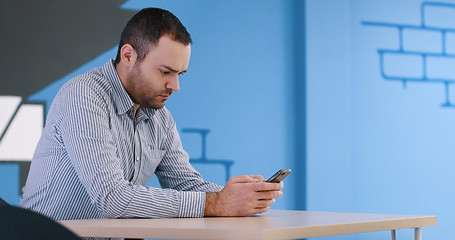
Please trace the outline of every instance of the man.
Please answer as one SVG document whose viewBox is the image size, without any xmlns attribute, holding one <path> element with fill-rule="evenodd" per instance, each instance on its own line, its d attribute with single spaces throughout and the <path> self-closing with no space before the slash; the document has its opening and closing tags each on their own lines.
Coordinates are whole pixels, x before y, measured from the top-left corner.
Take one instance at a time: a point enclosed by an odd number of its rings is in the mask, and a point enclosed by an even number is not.
<svg viewBox="0 0 455 240">
<path fill-rule="evenodd" d="M 266 183 L 261 176 L 240 176 L 231 178 L 224 187 L 204 181 L 200 175 L 189 163 L 189 157 L 182 147 L 175 123 L 164 105 L 173 92 L 179 90 L 179 75 L 187 71 L 191 50 L 191 38 L 186 29 L 172 13 L 161 9 L 147 8 L 134 15 L 123 30 L 116 59 L 68 81 L 57 94 L 49 111 L 44 131 L 36 149 L 20 206 L 34 210 L 57 220 L 71 219 L 140 217 L 149 218 L 173 217 L 234 216 L 246 216 L 266 212 L 274 202 L 274 198 L 281 196 L 282 183 Z M 163 189 L 144 186 L 155 172 Z"/>
</svg>

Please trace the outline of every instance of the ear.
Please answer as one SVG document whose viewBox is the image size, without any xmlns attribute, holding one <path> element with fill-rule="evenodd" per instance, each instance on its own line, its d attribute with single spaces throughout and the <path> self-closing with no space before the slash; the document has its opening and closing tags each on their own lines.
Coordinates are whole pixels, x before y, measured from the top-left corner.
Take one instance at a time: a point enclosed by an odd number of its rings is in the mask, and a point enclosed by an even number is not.
<svg viewBox="0 0 455 240">
<path fill-rule="evenodd" d="M 137 54 L 134 48 L 129 44 L 125 44 L 121 47 L 120 54 L 120 61 L 128 68 L 132 67 L 135 63 L 137 60 Z"/>
</svg>

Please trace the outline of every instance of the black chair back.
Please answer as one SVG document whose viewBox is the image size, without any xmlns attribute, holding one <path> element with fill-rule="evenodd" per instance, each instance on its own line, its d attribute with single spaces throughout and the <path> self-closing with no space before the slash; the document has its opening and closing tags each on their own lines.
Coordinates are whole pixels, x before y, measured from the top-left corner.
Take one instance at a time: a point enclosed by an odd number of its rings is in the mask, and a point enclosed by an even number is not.
<svg viewBox="0 0 455 240">
<path fill-rule="evenodd" d="M 4 200 L 0 199 L 0 239 L 17 240 L 29 239 L 40 240 L 59 240 L 63 239 L 68 240 L 80 240 L 80 238 L 59 223 L 43 215 L 23 208 L 12 206 L 5 202 Z"/>
<path fill-rule="evenodd" d="M 1 198 L 0 199 L 0 207 L 3 206 L 10 206 L 8 203 Z"/>
</svg>

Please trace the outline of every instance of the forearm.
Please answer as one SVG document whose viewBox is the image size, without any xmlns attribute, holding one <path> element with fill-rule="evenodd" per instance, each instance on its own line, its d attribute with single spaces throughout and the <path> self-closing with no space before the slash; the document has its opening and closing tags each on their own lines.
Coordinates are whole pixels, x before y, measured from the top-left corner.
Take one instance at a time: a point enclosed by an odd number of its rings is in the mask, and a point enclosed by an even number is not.
<svg viewBox="0 0 455 240">
<path fill-rule="evenodd" d="M 138 190 L 134 197 L 125 209 L 121 217 L 126 218 L 136 217 L 145 218 L 183 217 L 204 217 L 205 192 L 185 192 L 168 189 L 163 189 L 139 186 Z"/>
</svg>

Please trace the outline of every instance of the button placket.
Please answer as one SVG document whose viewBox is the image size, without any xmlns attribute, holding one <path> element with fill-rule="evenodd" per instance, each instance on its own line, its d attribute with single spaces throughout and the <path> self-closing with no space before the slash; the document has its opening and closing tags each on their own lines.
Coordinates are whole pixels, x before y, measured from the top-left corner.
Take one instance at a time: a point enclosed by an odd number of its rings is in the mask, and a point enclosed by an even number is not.
<svg viewBox="0 0 455 240">
<path fill-rule="evenodd" d="M 137 180 L 140 174 L 142 162 L 142 144 L 141 137 L 140 133 L 142 128 L 142 123 L 144 119 L 144 114 L 142 111 L 137 113 L 137 118 L 135 119 L 134 138 L 134 166 L 133 183 L 137 182 Z M 140 109 L 137 110 L 140 111 Z"/>
</svg>

